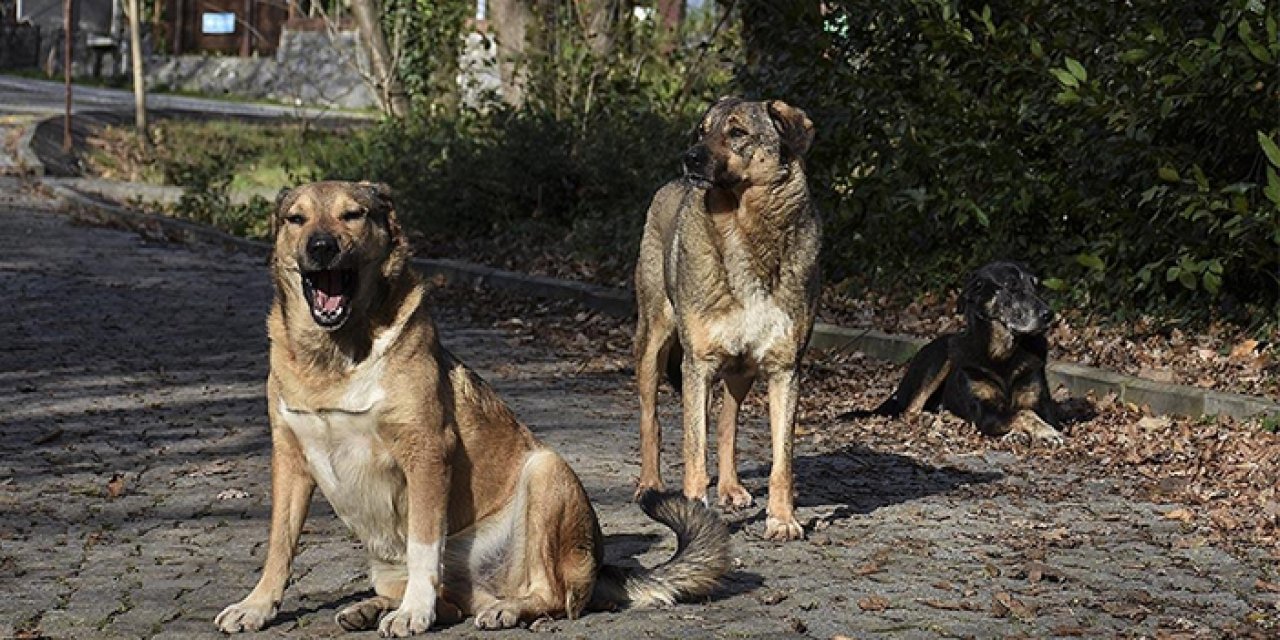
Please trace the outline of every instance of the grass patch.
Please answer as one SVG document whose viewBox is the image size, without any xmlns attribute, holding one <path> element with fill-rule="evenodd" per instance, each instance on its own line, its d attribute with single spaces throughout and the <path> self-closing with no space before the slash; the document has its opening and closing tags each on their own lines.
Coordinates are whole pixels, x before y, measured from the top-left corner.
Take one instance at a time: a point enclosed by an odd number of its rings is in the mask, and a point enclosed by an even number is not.
<svg viewBox="0 0 1280 640">
<path fill-rule="evenodd" d="M 262 187 L 280 188 L 313 178 L 318 169 L 311 159 L 322 149 L 341 140 L 348 132 L 342 129 L 319 129 L 299 123 L 256 123 L 231 120 L 190 121 L 167 119 L 152 125 L 150 132 L 154 145 L 147 149 L 141 142 L 132 126 L 108 126 L 88 139 L 89 149 L 84 159 L 87 170 L 94 175 L 104 178 L 153 184 L 190 186 L 189 173 L 208 172 L 226 176 L 228 186 L 233 189 Z"/>
</svg>

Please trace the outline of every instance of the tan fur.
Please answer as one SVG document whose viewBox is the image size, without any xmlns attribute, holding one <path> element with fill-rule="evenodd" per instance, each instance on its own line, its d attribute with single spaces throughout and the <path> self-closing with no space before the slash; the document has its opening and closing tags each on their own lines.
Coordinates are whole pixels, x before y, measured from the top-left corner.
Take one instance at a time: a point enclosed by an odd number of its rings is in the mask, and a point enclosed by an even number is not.
<svg viewBox="0 0 1280 640">
<path fill-rule="evenodd" d="M 701 185 L 676 180 L 659 190 L 650 206 L 635 276 L 639 314 L 635 350 L 640 405 L 641 467 L 637 493 L 663 487 L 659 469 L 660 433 L 656 415 L 657 384 L 663 365 L 678 344 L 682 357 L 684 495 L 705 502 L 709 480 L 706 468 L 706 441 L 710 388 L 718 377 L 725 378 L 726 398 L 719 421 L 720 504 L 735 507 L 749 506 L 751 498 L 737 478 L 734 442 L 738 409 L 758 374 L 767 379 L 773 454 L 766 537 L 791 540 L 803 536 L 794 515 L 791 458 L 798 387 L 798 366 L 812 330 L 818 294 L 819 223 L 808 193 L 803 157 L 812 139 L 812 124 L 802 111 L 779 101 L 750 102 L 728 99 L 715 104 L 702 119 L 700 144 L 690 151 L 686 163 L 701 163 L 690 170 L 710 183 Z"/>
<path fill-rule="evenodd" d="M 408 251 L 385 186 L 362 183 L 317 183 L 301 187 L 280 199 L 272 268 L 277 294 L 267 323 L 271 344 L 267 396 L 272 435 L 272 514 L 267 559 L 260 582 L 247 598 L 224 609 L 215 622 L 224 633 L 259 629 L 276 615 L 313 489 L 318 485 L 340 518 L 359 536 L 369 554 L 375 597 L 339 611 L 336 622 L 345 629 L 379 628 L 382 635 L 400 637 L 424 632 L 436 621 L 454 621 L 471 614 L 480 628 L 508 627 L 541 616 L 578 616 L 591 600 L 603 552 L 596 516 L 577 477 L 561 457 L 541 445 L 485 382 L 442 347 L 426 307 L 424 283 L 407 265 Z M 318 232 L 336 236 L 342 252 L 338 263 L 354 269 L 357 285 L 347 321 L 326 330 L 313 319 L 301 284 L 310 241 Z M 673 567 L 713 583 L 725 570 L 706 562 Z M 672 587 L 663 592 L 668 599 L 695 594 Z"/>
</svg>

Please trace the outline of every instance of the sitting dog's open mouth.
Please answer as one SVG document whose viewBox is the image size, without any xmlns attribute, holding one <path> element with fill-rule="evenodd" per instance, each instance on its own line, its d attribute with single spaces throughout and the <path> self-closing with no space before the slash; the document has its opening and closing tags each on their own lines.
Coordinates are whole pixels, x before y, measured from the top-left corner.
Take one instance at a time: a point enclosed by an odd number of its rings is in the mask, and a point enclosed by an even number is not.
<svg viewBox="0 0 1280 640">
<path fill-rule="evenodd" d="M 302 272 L 303 291 L 308 303 L 312 317 L 317 324 L 327 329 L 335 329 L 341 326 L 349 316 L 357 284 L 356 271 L 351 269 L 329 269 Z"/>
</svg>

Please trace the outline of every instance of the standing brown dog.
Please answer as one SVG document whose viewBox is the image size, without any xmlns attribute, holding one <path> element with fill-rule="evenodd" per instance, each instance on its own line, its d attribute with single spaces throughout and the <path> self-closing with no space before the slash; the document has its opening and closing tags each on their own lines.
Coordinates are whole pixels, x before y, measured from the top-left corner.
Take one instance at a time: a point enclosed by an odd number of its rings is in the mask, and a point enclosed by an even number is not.
<svg viewBox="0 0 1280 640">
<path fill-rule="evenodd" d="M 381 635 L 400 637 L 425 632 L 437 620 L 456 620 L 473 613 L 478 628 L 503 628 L 544 616 L 577 616 L 585 607 L 662 603 L 708 593 L 728 567 L 728 530 L 715 514 L 676 495 L 648 494 L 642 503 L 648 514 L 676 531 L 680 545 L 671 560 L 650 571 L 630 571 L 602 565 L 601 534 L 594 511 L 578 478 L 563 459 L 537 441 L 486 383 L 442 347 L 427 309 L 425 285 L 407 265 L 408 251 L 386 186 L 366 183 L 328 182 L 305 185 L 281 196 L 275 221 L 278 226 L 272 262 L 276 296 L 267 324 L 271 343 L 267 398 L 272 437 L 272 516 L 266 562 L 260 582 L 245 599 L 226 608 L 214 621 L 225 633 L 259 629 L 276 615 L 314 488 L 318 486 L 339 516 L 361 539 L 369 554 L 375 596 L 339 611 L 336 622 L 347 630 L 378 628 Z"/>
<path fill-rule="evenodd" d="M 725 97 L 710 108 L 700 123 L 700 140 L 684 157 L 686 179 L 671 182 L 657 192 L 649 209 L 635 276 L 639 314 L 635 347 L 641 411 L 641 471 L 639 492 L 663 487 L 659 469 L 660 431 L 655 410 L 660 371 L 664 369 L 683 396 L 684 495 L 691 500 L 707 500 L 706 441 L 710 388 L 718 377 L 724 382 L 724 403 L 718 426 L 719 504 L 734 508 L 750 506 L 753 499 L 739 481 L 734 453 L 738 410 L 758 374 L 766 378 L 773 452 L 765 537 L 778 540 L 801 539 L 804 531 L 795 518 L 791 462 L 799 384 L 798 366 L 811 334 L 819 291 L 820 224 L 808 190 L 803 159 L 813 139 L 813 125 L 801 110 L 780 101 L 754 102 Z"/>
</svg>

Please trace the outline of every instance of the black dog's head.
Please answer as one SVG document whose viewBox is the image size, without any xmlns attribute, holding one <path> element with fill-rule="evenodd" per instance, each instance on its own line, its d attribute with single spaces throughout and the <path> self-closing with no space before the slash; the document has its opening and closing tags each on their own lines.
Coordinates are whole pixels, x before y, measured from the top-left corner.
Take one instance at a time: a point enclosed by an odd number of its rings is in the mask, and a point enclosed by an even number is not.
<svg viewBox="0 0 1280 640">
<path fill-rule="evenodd" d="M 965 314 L 967 323 L 972 327 L 979 321 L 1000 323 L 1015 334 L 1024 335 L 1044 334 L 1053 319 L 1053 310 L 1035 293 L 1039 280 L 1023 266 L 1015 263 L 1002 261 L 987 264 L 975 271 L 968 280 L 959 300 L 959 310 Z"/>
</svg>

